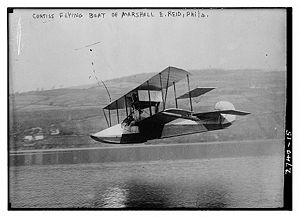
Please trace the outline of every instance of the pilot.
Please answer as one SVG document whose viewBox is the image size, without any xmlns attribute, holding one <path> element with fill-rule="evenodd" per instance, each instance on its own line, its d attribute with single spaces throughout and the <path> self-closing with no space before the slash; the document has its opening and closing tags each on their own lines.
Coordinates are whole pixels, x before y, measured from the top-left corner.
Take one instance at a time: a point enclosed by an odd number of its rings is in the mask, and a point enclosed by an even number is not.
<svg viewBox="0 0 300 218">
<path fill-rule="evenodd" d="M 133 112 L 125 119 L 124 120 L 122 123 L 122 125 L 124 125 L 126 127 L 130 127 L 135 125 L 135 124 L 139 119 L 138 115 L 139 116 L 138 114 L 137 116 L 138 112 L 136 110 Z"/>
<path fill-rule="evenodd" d="M 134 110 L 133 115 L 134 120 L 137 121 L 140 119 L 140 112 L 141 114 L 140 110 Z"/>
<path fill-rule="evenodd" d="M 132 96 L 132 106 L 134 110 L 139 110 L 140 108 L 138 97 L 137 93 L 133 93 Z"/>
</svg>

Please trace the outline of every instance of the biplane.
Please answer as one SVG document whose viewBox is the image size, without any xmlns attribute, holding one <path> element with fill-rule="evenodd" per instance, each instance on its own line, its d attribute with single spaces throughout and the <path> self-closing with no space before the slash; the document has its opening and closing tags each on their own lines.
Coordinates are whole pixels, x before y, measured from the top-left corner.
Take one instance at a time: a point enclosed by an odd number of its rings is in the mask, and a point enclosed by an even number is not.
<svg viewBox="0 0 300 218">
<path fill-rule="evenodd" d="M 206 112 L 194 112 L 193 109 L 192 99 L 200 96 L 214 89 L 209 87 L 200 87 L 190 90 L 190 79 L 191 73 L 181 69 L 170 66 L 163 70 L 129 92 L 115 100 L 103 108 L 104 113 L 108 128 L 91 135 L 91 138 L 97 141 L 108 143 L 128 144 L 129 143 L 142 143 L 149 140 L 166 138 L 223 129 L 229 127 L 234 121 L 237 115 L 246 115 L 250 113 L 236 110 L 232 103 L 225 101 L 221 101 L 215 104 L 215 110 Z M 188 80 L 187 83 L 188 92 L 178 97 L 176 95 L 176 83 L 184 79 Z M 175 108 L 165 108 L 169 87 L 173 86 L 174 100 Z M 189 104 L 190 110 L 187 110 L 178 108 L 178 101 L 182 99 L 189 99 Z M 117 121 L 117 125 L 112 125 L 111 111 L 116 111 Z M 126 118 L 120 123 L 120 110 L 126 111 Z M 105 111 L 108 111 L 108 119 Z"/>
</svg>

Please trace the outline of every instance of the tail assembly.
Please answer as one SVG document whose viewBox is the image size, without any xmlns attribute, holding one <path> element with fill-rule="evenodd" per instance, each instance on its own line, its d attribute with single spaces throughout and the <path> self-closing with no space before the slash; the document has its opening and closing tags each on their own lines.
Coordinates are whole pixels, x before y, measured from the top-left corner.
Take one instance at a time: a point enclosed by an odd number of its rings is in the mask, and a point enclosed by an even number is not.
<svg viewBox="0 0 300 218">
<path fill-rule="evenodd" d="M 216 103 L 214 111 L 208 112 L 194 113 L 193 116 L 195 116 L 201 120 L 218 120 L 218 122 L 222 124 L 226 124 L 234 122 L 236 118 L 236 116 L 242 116 L 250 114 L 251 113 L 236 110 L 233 104 L 227 101 L 221 101 Z"/>
</svg>

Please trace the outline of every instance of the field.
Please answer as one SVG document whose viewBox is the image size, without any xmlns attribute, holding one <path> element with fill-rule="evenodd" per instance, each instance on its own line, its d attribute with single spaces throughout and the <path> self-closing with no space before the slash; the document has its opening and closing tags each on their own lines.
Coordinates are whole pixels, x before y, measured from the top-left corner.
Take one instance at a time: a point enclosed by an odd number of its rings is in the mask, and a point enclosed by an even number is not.
<svg viewBox="0 0 300 218">
<path fill-rule="evenodd" d="M 73 147 L 104 146 L 108 145 L 95 142 L 88 135 L 99 131 L 107 127 L 102 109 L 109 101 L 105 89 L 96 85 L 85 86 L 14 94 L 9 95 L 9 127 L 10 141 L 9 146 L 10 150 Z M 208 70 L 189 70 L 192 74 L 191 80 L 191 88 L 200 87 L 216 87 L 213 91 L 193 100 L 194 112 L 212 110 L 216 102 L 223 100 L 232 102 L 238 110 L 247 111 L 252 114 L 244 117 L 238 117 L 236 122 L 229 129 L 161 140 L 148 141 L 147 144 L 170 143 L 181 143 L 215 141 L 266 139 L 284 139 L 284 134 L 286 103 L 286 72 L 282 71 L 238 70 L 229 70 L 212 69 Z M 150 73 L 125 77 L 107 81 L 106 84 L 111 94 L 114 99 L 135 87 L 155 74 Z M 43 129 L 44 139 L 29 143 L 23 141 L 29 129 L 39 127 Z M 187 91 L 186 81 L 181 81 L 177 86 L 177 96 Z M 172 87 L 168 92 L 167 107 L 174 107 L 174 98 Z M 178 100 L 179 108 L 189 109 L 188 100 Z M 54 127 L 60 130 L 58 135 L 51 135 L 50 131 Z M 117 122 L 116 116 L 112 113 L 113 123 Z M 120 111 L 121 116 L 125 119 L 125 111 Z"/>
</svg>

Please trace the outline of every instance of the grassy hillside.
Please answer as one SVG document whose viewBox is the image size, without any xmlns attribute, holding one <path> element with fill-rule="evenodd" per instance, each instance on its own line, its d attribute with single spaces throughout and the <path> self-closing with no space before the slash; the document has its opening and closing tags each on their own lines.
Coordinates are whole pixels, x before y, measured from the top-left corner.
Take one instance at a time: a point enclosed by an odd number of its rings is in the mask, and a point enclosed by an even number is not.
<svg viewBox="0 0 300 218">
<path fill-rule="evenodd" d="M 106 128 L 106 123 L 101 109 L 109 102 L 105 89 L 96 85 L 86 86 L 26 93 L 10 95 L 10 149 L 38 148 L 93 146 L 108 146 L 89 139 L 89 134 Z M 251 112 L 248 116 L 238 118 L 234 125 L 224 130 L 179 137 L 169 139 L 148 141 L 147 144 L 163 143 L 209 141 L 260 139 L 284 138 L 286 83 L 286 72 L 278 71 L 270 72 L 255 70 L 215 70 L 191 70 L 191 88 L 200 87 L 216 87 L 216 89 L 198 98 L 193 100 L 194 111 L 213 109 L 214 104 L 221 100 L 231 101 L 237 109 Z M 155 74 L 142 74 L 115 79 L 105 82 L 114 100 Z M 24 147 L 24 137 L 30 128 L 41 127 L 45 136 L 44 140 L 37 141 L 30 146 Z M 187 91 L 186 81 L 181 81 L 176 86 L 178 95 Z M 172 87 L 168 92 L 167 107 L 174 107 L 174 98 Z M 178 100 L 180 108 L 189 109 L 188 100 Z M 61 131 L 58 135 L 53 136 L 48 133 L 53 126 Z M 112 114 L 113 122 L 116 123 L 116 117 Z M 125 111 L 119 113 L 125 118 Z"/>
</svg>

